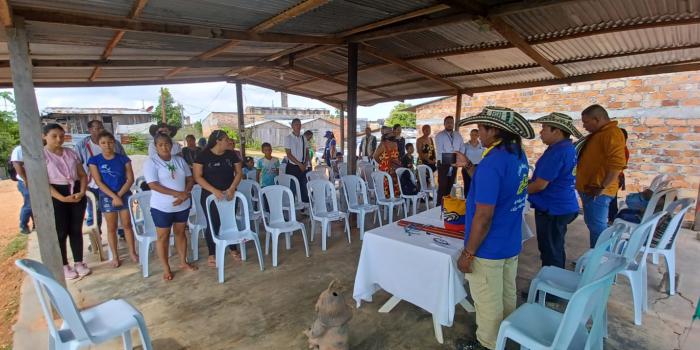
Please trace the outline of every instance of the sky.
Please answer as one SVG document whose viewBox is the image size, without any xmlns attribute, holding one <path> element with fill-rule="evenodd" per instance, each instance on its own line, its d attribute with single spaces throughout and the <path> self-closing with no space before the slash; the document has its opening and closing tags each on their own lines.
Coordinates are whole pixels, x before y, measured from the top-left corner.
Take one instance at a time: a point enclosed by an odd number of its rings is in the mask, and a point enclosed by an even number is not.
<svg viewBox="0 0 700 350">
<path fill-rule="evenodd" d="M 159 93 L 160 85 L 145 86 L 73 88 L 36 88 L 37 99 L 40 111 L 47 107 L 134 108 L 146 108 L 159 103 Z M 162 85 L 169 89 L 177 103 L 183 104 L 185 115 L 190 116 L 192 122 L 204 119 L 211 111 L 222 112 L 233 112 L 237 110 L 235 94 L 235 85 L 222 82 L 211 83 Z M 281 106 L 280 94 L 271 90 L 251 85 L 244 85 L 244 106 Z M 365 118 L 372 120 L 387 118 L 391 110 L 398 102 L 387 102 L 368 107 L 358 106 L 358 118 Z M 333 112 L 335 108 L 317 100 L 293 95 L 289 95 L 289 107 L 326 108 Z M 406 102 L 416 105 L 436 98 L 408 100 Z M 0 89 L 0 91 L 13 91 L 10 89 Z M 1 102 L 0 109 L 5 109 Z"/>
</svg>

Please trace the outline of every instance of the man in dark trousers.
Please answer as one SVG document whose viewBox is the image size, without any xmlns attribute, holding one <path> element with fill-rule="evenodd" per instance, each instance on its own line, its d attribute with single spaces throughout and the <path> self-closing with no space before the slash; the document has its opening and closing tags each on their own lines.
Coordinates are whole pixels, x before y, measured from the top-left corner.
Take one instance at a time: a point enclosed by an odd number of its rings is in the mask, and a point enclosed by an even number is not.
<svg viewBox="0 0 700 350">
<path fill-rule="evenodd" d="M 288 162 L 285 172 L 297 178 L 300 186 L 300 194 L 302 202 L 309 203 L 306 185 L 307 182 L 305 174 L 307 171 L 308 144 L 305 138 L 301 133 L 301 123 L 300 119 L 296 118 L 291 122 L 292 133 L 285 138 L 285 149 Z"/>
<path fill-rule="evenodd" d="M 460 152 L 463 144 L 463 139 L 459 132 L 455 130 L 455 126 L 454 117 L 448 116 L 444 118 L 444 130 L 436 134 L 435 138 L 436 150 L 436 156 L 438 163 L 438 204 L 442 205 L 442 197 L 450 194 L 453 185 L 456 177 L 457 169 L 452 166 L 455 162 L 455 152 Z"/>
</svg>

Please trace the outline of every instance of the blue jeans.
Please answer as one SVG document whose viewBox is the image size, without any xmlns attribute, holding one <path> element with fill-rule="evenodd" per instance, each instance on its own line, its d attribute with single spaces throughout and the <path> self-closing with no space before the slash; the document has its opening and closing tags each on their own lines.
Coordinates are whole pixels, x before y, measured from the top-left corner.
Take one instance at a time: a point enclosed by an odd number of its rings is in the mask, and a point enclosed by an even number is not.
<svg viewBox="0 0 700 350">
<path fill-rule="evenodd" d="M 535 210 L 535 220 L 538 246 L 541 256 L 542 266 L 553 266 L 565 268 L 566 259 L 565 246 L 565 236 L 567 232 L 567 226 L 578 216 L 578 212 L 561 215 L 551 215 L 546 212 Z"/>
<path fill-rule="evenodd" d="M 613 200 L 613 197 L 605 195 L 600 195 L 596 197 L 581 193 L 579 193 L 582 201 L 584 214 L 584 221 L 588 228 L 590 233 L 589 240 L 590 238 L 590 248 L 594 247 L 599 236 L 607 227 L 608 221 L 608 214 L 610 202 Z"/>
<path fill-rule="evenodd" d="M 28 229 L 29 219 L 33 217 L 31 205 L 30 200 L 29 191 L 25 185 L 23 181 L 18 181 L 18 191 L 22 194 L 23 198 L 23 204 L 20 210 L 20 229 Z"/>
</svg>

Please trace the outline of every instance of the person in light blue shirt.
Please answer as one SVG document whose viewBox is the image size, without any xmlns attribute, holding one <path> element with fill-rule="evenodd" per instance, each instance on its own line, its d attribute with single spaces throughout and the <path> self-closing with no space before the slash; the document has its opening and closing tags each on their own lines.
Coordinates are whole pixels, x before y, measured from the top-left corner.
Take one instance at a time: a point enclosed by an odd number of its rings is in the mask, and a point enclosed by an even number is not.
<svg viewBox="0 0 700 350">
<path fill-rule="evenodd" d="M 532 122 L 542 124 L 540 135 L 542 141 L 548 147 L 537 162 L 533 175 L 528 185 L 529 201 L 535 210 L 535 217 L 538 245 L 541 256 L 542 266 L 556 266 L 564 269 L 566 260 L 565 245 L 565 238 L 567 227 L 578 215 L 579 207 L 575 186 L 576 150 L 570 137 L 573 135 L 580 139 L 581 134 L 575 127 L 570 116 L 560 113 L 552 113 Z"/>
<path fill-rule="evenodd" d="M 458 260 L 458 268 L 465 273 L 476 310 L 476 341 L 467 342 L 458 340 L 456 349 L 495 349 L 500 323 L 516 308 L 516 278 L 518 259 L 522 246 L 522 216 L 526 201 L 529 167 L 522 145 L 522 138 L 534 139 L 534 131 L 525 118 L 511 109 L 499 107 L 486 107 L 480 114 L 460 120 L 459 126 L 477 124 L 481 141 L 486 149 L 478 167 L 474 167 L 461 152 L 457 154 L 457 166 L 466 166 L 472 179 L 466 201 L 464 248 Z"/>
<path fill-rule="evenodd" d="M 275 176 L 276 177 L 279 175 L 280 163 L 279 159 L 272 156 L 272 146 L 266 142 L 262 144 L 261 149 L 264 155 L 261 159 L 258 160 L 257 165 L 258 182 L 259 182 L 262 188 L 269 186 L 274 185 Z"/>
</svg>

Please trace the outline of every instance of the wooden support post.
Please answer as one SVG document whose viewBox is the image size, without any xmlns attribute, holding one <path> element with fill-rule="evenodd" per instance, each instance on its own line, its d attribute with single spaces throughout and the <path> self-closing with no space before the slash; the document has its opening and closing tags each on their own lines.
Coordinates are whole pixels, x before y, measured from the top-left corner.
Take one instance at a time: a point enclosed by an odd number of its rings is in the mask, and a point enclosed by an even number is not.
<svg viewBox="0 0 700 350">
<path fill-rule="evenodd" d="M 695 203 L 696 208 L 695 209 L 694 230 L 696 231 L 700 231 L 700 186 L 699 186 L 697 199 Z M 700 239 L 700 232 L 698 235 L 698 239 Z"/>
<path fill-rule="evenodd" d="M 163 124 L 167 124 L 166 113 L 165 99 L 164 88 L 161 87 L 160 93 L 161 107 L 161 114 L 162 122 Z"/>
<path fill-rule="evenodd" d="M 12 77 L 24 164 L 26 171 L 32 209 L 36 223 L 41 260 L 50 270 L 58 282 L 65 286 L 65 280 L 54 218 L 54 210 L 51 198 L 46 163 L 43 152 L 41 133 L 41 122 L 33 83 L 32 66 L 29 54 L 28 40 L 23 18 L 17 17 L 15 21 L 15 27 L 5 28 L 11 66 L 11 73 Z"/>
<path fill-rule="evenodd" d="M 459 122 L 461 117 L 462 101 L 462 97 L 463 95 L 461 91 L 460 91 L 456 97 L 456 101 L 455 120 L 455 126 L 458 125 Z"/>
<path fill-rule="evenodd" d="M 348 131 L 348 141 L 347 139 L 349 153 L 348 156 L 348 174 L 355 174 L 356 170 L 356 156 L 355 152 L 356 148 L 356 139 L 355 135 L 357 122 L 357 83 L 358 61 L 358 43 L 348 43 L 348 63 L 347 86 L 347 113 L 348 123 L 347 127 Z"/>
<path fill-rule="evenodd" d="M 342 153 L 346 152 L 345 151 L 345 143 L 346 139 L 345 130 L 345 109 L 343 104 L 341 104 L 340 107 L 339 111 L 340 115 L 340 148 Z M 349 132 L 348 137 L 349 138 L 350 137 L 350 133 Z"/>
<path fill-rule="evenodd" d="M 243 102 L 243 97 L 242 84 L 240 81 L 236 81 L 235 85 L 236 85 L 237 114 L 238 116 L 238 128 L 240 147 L 242 157 L 245 157 L 245 142 L 246 144 L 245 135 L 245 124 Z"/>
</svg>

